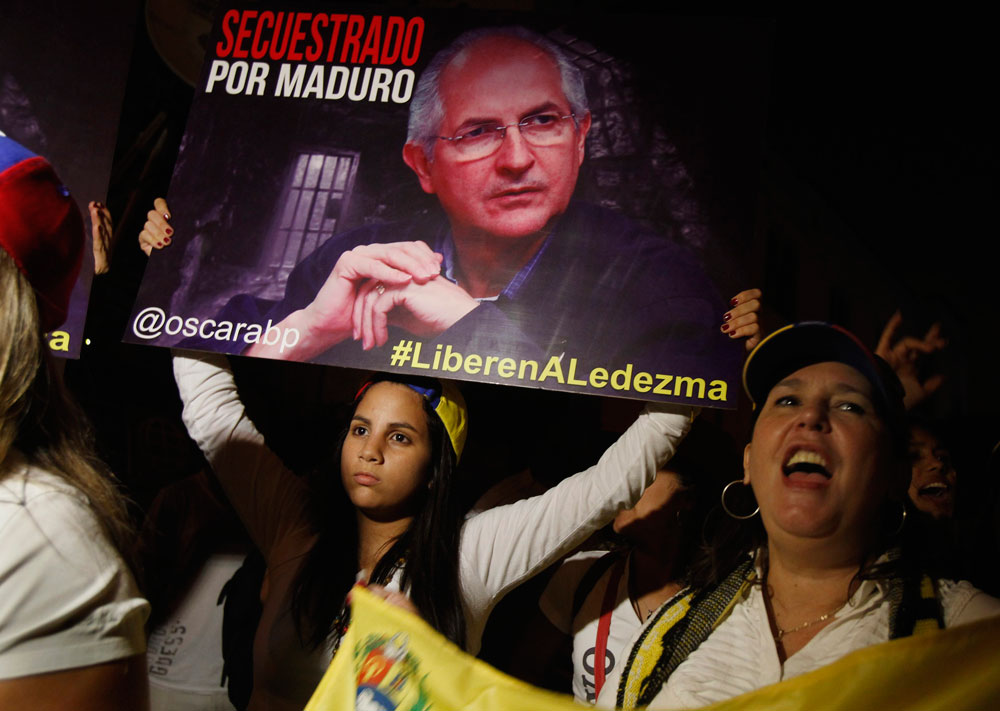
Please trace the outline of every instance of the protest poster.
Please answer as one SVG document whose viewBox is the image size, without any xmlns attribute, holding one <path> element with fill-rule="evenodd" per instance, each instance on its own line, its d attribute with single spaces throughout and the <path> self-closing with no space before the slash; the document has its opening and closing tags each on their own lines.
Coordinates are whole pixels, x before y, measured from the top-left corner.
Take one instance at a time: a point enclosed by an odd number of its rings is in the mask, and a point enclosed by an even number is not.
<svg viewBox="0 0 1000 711">
<path fill-rule="evenodd" d="M 105 201 L 112 167 L 118 124 L 132 44 L 136 5 L 135 0 L 111 0 L 99 3 L 60 3 L 43 0 L 5 0 L 0 25 L 0 131 L 31 151 L 46 158 L 69 189 L 81 211 L 88 234 L 83 263 L 70 300 L 66 322 L 46 336 L 51 353 L 60 357 L 79 358 L 94 268 L 88 202 Z"/>
<path fill-rule="evenodd" d="M 575 14 L 563 16 L 356 8 L 314 2 L 294 9 L 237 3 L 220 8 L 168 196 L 174 233 L 171 245 L 152 256 L 124 339 L 133 342 L 613 396 L 735 407 L 743 348 L 719 329 L 731 295 L 748 286 L 738 275 L 739 247 L 751 228 L 754 182 L 761 139 L 768 25 L 759 21 Z M 508 27 L 504 36 L 465 36 L 466 48 L 452 44 L 465 32 Z M 441 50 L 454 54 L 434 72 L 426 71 Z"/>
</svg>

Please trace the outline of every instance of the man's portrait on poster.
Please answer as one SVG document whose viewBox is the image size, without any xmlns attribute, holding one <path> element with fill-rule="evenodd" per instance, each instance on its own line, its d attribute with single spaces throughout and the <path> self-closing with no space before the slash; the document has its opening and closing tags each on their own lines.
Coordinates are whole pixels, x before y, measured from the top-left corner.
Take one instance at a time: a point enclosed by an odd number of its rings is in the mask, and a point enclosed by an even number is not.
<svg viewBox="0 0 1000 711">
<path fill-rule="evenodd" d="M 408 105 L 401 163 L 424 196 L 419 208 L 402 211 L 398 219 L 386 218 L 394 203 L 391 195 L 376 196 L 378 203 L 355 228 L 333 228 L 310 249 L 299 240 L 293 261 L 284 253 L 270 263 L 285 268 L 281 285 L 263 279 L 255 290 L 245 277 L 223 294 L 208 292 L 211 262 L 219 257 L 213 243 L 223 238 L 236 219 L 228 208 L 204 208 L 186 228 L 190 241 L 170 251 L 183 252 L 181 285 L 173 289 L 172 313 L 191 313 L 214 323 L 257 324 L 294 337 L 250 338 L 201 328 L 178 332 L 172 339 L 197 348 L 266 357 L 376 368 L 408 365 L 391 348 L 402 338 L 414 338 L 425 362 L 461 354 L 497 354 L 518 363 L 570 363 L 585 383 L 593 370 L 635 369 L 732 378 L 741 353 L 717 327 L 731 283 L 704 264 L 704 253 L 712 238 L 710 221 L 701 218 L 690 179 L 673 186 L 673 201 L 690 222 L 667 231 L 606 206 L 605 194 L 591 186 L 586 197 L 578 184 L 596 131 L 613 136 L 614 122 L 629 121 L 628 106 L 592 113 L 584 71 L 556 41 L 519 25 L 466 30 L 437 51 L 420 73 Z M 298 157 L 296 202 L 277 205 L 278 219 L 261 218 L 289 235 L 295 222 L 321 223 L 338 207 L 342 216 L 360 208 L 350 196 L 368 160 L 380 162 L 368 175 L 386 170 L 394 149 L 382 136 L 383 152 L 378 158 L 364 148 L 334 169 L 314 156 Z M 176 192 L 184 196 L 185 150 L 184 145 L 175 178 Z M 328 190 L 325 210 L 315 207 L 324 184 L 343 186 L 339 196 Z M 378 132 L 377 119 L 364 128 L 356 118 L 350 127 Z M 314 200 L 312 214 L 300 214 L 306 198 Z M 485 373 L 478 365 L 458 377 Z M 649 185 L 635 185 L 635 194 L 649 193 Z M 181 212 L 172 188 L 171 209 Z"/>
</svg>

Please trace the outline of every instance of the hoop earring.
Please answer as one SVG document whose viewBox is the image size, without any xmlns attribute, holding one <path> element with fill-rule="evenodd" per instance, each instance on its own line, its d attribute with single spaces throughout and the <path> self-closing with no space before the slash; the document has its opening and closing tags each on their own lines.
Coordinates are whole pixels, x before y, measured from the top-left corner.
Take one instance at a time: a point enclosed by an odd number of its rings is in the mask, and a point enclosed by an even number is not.
<svg viewBox="0 0 1000 711">
<path fill-rule="evenodd" d="M 903 530 L 907 519 L 908 513 L 907 507 L 904 502 L 900 501 L 899 503 L 901 507 L 902 513 L 901 519 L 899 524 L 896 529 L 891 532 L 890 536 L 894 537 L 899 535 Z"/>
<path fill-rule="evenodd" d="M 727 484 L 722 491 L 721 498 L 721 504 L 723 509 L 731 518 L 739 520 L 747 520 L 752 518 L 758 514 L 760 509 L 758 505 L 753 512 L 747 515 L 739 515 L 733 512 L 728 506 L 726 502 L 726 495 L 729 489 L 734 485 L 739 484 L 743 485 L 743 481 L 740 479 L 736 479 Z"/>
</svg>

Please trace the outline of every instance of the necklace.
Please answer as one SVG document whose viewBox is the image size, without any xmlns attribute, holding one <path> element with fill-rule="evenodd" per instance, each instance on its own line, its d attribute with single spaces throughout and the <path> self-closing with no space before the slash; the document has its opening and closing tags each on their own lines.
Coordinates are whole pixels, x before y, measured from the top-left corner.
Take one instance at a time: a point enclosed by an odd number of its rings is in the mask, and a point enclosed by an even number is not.
<svg viewBox="0 0 1000 711">
<path fill-rule="evenodd" d="M 633 600 L 632 602 L 634 611 L 639 619 L 643 621 L 647 620 L 653 614 L 654 610 L 650 608 L 646 607 L 646 611 L 643 615 L 642 608 L 638 601 Z"/>
<path fill-rule="evenodd" d="M 783 629 L 775 624 L 778 633 L 774 637 L 775 642 L 780 642 L 786 635 L 797 632 L 819 623 L 825 621 L 842 609 L 846 605 L 846 601 L 837 607 L 815 619 L 806 622 L 788 629 Z"/>
<path fill-rule="evenodd" d="M 651 607 L 648 602 L 643 605 L 642 596 L 637 594 L 635 587 L 635 575 L 636 567 L 630 553 L 629 562 L 628 593 L 634 611 L 639 619 L 643 622 L 647 621 L 661 605 L 664 601 L 672 599 L 685 585 L 681 583 L 672 582 L 660 590 L 667 590 L 667 595 L 656 595 Z"/>
<path fill-rule="evenodd" d="M 777 624 L 776 615 L 772 608 L 771 614 L 774 619 L 774 625 L 778 632 L 772 636 L 776 643 L 780 643 L 785 636 L 808 628 L 825 621 L 834 615 L 847 605 L 849 598 L 835 608 L 814 619 L 787 629 L 782 628 Z M 767 568 L 765 567 L 761 581 L 766 597 L 768 589 L 768 583 Z M 771 594 L 773 597 L 773 590 Z"/>
</svg>

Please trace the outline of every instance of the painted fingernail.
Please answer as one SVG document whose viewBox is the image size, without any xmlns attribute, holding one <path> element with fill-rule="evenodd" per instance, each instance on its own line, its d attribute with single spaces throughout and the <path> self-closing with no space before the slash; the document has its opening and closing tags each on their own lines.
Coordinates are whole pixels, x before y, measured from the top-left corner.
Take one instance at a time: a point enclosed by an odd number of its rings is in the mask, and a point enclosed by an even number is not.
<svg viewBox="0 0 1000 711">
<path fill-rule="evenodd" d="M 729 333 L 729 337 L 732 338 L 736 337 L 736 331 L 734 330 Z"/>
<path fill-rule="evenodd" d="M 724 332 L 725 332 L 729 331 L 730 327 L 730 325 L 728 324 L 723 324 L 721 327 L 721 331 Z"/>
<path fill-rule="evenodd" d="M 737 297 L 733 297 L 730 302 L 730 306 L 734 306 L 738 304 L 739 302 L 738 298 Z"/>
<path fill-rule="evenodd" d="M 163 240 L 163 243 L 166 244 L 170 244 L 171 242 L 171 238 L 167 237 L 166 236 Z"/>
<path fill-rule="evenodd" d="M 173 232 L 172 228 L 168 227 L 166 227 L 164 231 L 168 235 L 172 234 Z"/>
<path fill-rule="evenodd" d="M 156 245 L 158 248 L 163 246 L 162 242 L 157 242 Z"/>
<path fill-rule="evenodd" d="M 172 219 L 171 218 L 171 216 L 169 213 L 165 212 L 163 213 L 162 213 L 164 218 L 168 220 Z"/>
<path fill-rule="evenodd" d="M 730 312 L 727 312 L 724 316 L 724 322 L 727 322 L 731 320 L 732 316 Z"/>
</svg>

